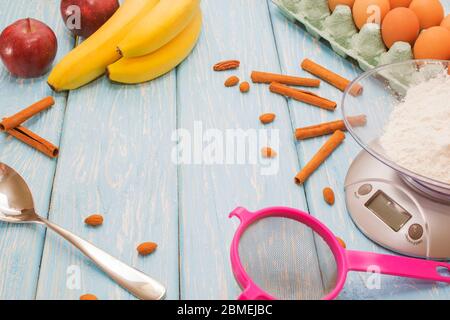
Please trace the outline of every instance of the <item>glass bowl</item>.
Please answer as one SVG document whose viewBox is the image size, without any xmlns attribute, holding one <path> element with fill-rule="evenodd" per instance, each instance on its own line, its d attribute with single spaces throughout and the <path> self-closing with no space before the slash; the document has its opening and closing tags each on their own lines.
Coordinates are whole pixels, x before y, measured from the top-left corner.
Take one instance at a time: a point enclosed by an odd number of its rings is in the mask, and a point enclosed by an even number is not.
<svg viewBox="0 0 450 320">
<path fill-rule="evenodd" d="M 389 120 L 391 113 L 397 104 L 403 100 L 409 88 L 422 82 L 437 77 L 445 72 L 449 72 L 450 61 L 430 60 L 411 60 L 404 62 L 381 66 L 366 72 L 352 82 L 344 93 L 342 104 L 342 110 L 346 126 L 350 134 L 361 146 L 375 158 L 395 170 L 403 176 L 404 180 L 420 190 L 436 192 L 450 200 L 450 184 L 420 174 L 402 166 L 389 158 L 379 141 Z M 354 117 L 366 115 L 366 124 L 362 126 L 355 124 Z M 354 94 L 359 92 L 362 87 L 362 94 Z"/>
</svg>

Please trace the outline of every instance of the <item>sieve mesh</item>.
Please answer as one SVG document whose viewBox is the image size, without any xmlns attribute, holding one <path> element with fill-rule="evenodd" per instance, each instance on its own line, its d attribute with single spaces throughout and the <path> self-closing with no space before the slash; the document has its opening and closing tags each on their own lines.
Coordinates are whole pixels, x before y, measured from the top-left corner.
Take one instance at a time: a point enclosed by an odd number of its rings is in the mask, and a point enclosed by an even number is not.
<svg viewBox="0 0 450 320">
<path fill-rule="evenodd" d="M 287 300 L 315 300 L 320 299 L 327 295 L 336 285 L 337 268 L 335 259 L 329 247 L 322 238 L 306 225 L 287 218 L 269 217 L 258 221 L 253 224 L 245 231 L 240 240 L 239 247 L 239 254 L 242 265 L 251 279 L 263 290 L 278 299 Z"/>
</svg>

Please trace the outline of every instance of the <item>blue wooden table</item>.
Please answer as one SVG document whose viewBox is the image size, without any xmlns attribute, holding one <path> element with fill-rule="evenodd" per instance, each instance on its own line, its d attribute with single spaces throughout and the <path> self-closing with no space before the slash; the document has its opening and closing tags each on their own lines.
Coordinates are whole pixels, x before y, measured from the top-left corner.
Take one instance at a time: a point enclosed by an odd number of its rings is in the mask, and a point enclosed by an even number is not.
<svg viewBox="0 0 450 320">
<path fill-rule="evenodd" d="M 174 71 L 150 83 L 134 86 L 112 84 L 104 78 L 73 92 L 54 94 L 46 84 L 46 78 L 23 80 L 12 78 L 3 67 L 0 71 L 0 108 L 2 116 L 12 114 L 21 108 L 47 95 L 54 95 L 57 103 L 54 107 L 29 121 L 26 126 L 60 146 L 60 157 L 55 161 L 4 135 L 0 135 L 0 161 L 12 166 L 24 176 L 33 191 L 38 212 L 159 280 L 168 287 L 168 299 L 235 299 L 240 292 L 231 272 L 229 257 L 229 246 L 238 222 L 228 218 L 229 212 L 239 205 L 254 210 L 273 205 L 292 206 L 309 212 L 323 221 L 353 249 L 385 252 L 362 235 L 351 221 L 344 203 L 343 182 L 349 165 L 360 149 L 350 137 L 302 187 L 293 183 L 294 174 L 310 159 L 327 138 L 321 138 L 295 143 L 292 129 L 341 117 L 340 112 L 331 113 L 271 94 L 264 85 L 253 85 L 249 94 L 243 95 L 237 90 L 223 88 L 224 77 L 234 74 L 247 80 L 252 69 L 308 76 L 298 66 L 306 56 L 351 79 L 362 72 L 350 62 L 342 59 L 321 42 L 314 39 L 300 27 L 286 20 L 269 0 L 203 0 L 202 5 L 204 16 L 204 28 L 199 43 L 189 58 Z M 0 299 L 76 299 L 85 292 L 94 293 L 101 299 L 133 299 L 131 295 L 119 287 L 67 243 L 41 227 L 0 224 Z M 193 134 L 197 126 L 207 129 L 263 129 L 257 117 L 264 112 L 276 112 L 278 120 L 266 128 L 279 130 L 279 172 L 275 175 L 262 176 L 259 164 L 235 165 L 199 163 L 177 165 L 172 159 L 178 143 L 173 137 L 177 129 L 184 129 Z M 380 288 L 370 290 L 365 286 L 367 275 L 352 273 L 339 299 L 450 299 L 450 287 L 440 284 L 383 276 Z M 17 0 L 0 2 L 0 28 L 20 18 L 31 17 L 44 21 L 54 29 L 59 39 L 58 60 L 76 44 L 65 28 L 59 13 L 59 0 Z M 211 68 L 218 60 L 239 59 L 242 63 L 238 72 L 214 73 Z M 144 259 L 136 254 L 135 247 L 146 240 L 159 243 L 158 252 Z M 93 212 L 105 215 L 105 224 L 98 229 L 87 228 L 82 220 Z M 336 205 L 330 208 L 322 199 L 322 189 L 330 185 L 336 192 Z M 341 92 L 324 83 L 319 90 L 322 95 L 340 102 Z"/>
</svg>

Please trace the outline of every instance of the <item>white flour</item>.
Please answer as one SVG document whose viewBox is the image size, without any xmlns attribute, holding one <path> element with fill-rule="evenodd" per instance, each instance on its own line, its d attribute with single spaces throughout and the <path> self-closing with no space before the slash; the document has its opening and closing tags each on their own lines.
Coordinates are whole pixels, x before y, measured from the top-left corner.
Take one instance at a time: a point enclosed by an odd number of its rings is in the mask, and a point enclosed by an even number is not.
<svg viewBox="0 0 450 320">
<path fill-rule="evenodd" d="M 442 76 L 422 83 L 409 89 L 403 102 L 395 107 L 385 128 L 385 132 L 380 141 L 389 158 L 401 166 L 421 175 L 450 184 L 450 77 L 446 75 Z"/>
</svg>

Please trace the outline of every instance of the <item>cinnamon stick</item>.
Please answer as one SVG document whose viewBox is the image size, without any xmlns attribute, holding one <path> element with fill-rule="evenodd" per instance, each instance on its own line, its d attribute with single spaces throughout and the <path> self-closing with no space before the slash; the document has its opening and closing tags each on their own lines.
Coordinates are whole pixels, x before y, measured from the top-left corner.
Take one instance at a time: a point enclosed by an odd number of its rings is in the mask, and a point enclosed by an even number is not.
<svg viewBox="0 0 450 320">
<path fill-rule="evenodd" d="M 333 121 L 296 129 L 295 136 L 297 140 L 303 140 L 307 139 L 321 136 L 331 134 L 338 130 L 347 131 L 347 129 L 345 125 L 344 120 L 340 120 L 336 121 Z M 347 119 L 353 127 L 364 126 L 367 122 L 367 117 L 364 115 L 357 116 L 349 117 Z"/>
<path fill-rule="evenodd" d="M 324 98 L 312 93 L 306 92 L 303 90 L 294 89 L 279 83 L 272 83 L 270 86 L 270 90 L 271 92 L 286 96 L 305 103 L 321 108 L 332 111 L 336 109 L 337 104 L 330 100 Z"/>
<path fill-rule="evenodd" d="M 351 82 L 351 81 L 325 68 L 309 59 L 304 59 L 301 65 L 302 69 L 316 76 L 332 85 L 342 91 L 345 91 L 348 86 Z M 362 94 L 363 88 L 360 84 L 354 84 L 351 89 L 350 92 L 353 96 L 357 96 Z"/>
<path fill-rule="evenodd" d="M 299 89 L 294 89 L 297 90 L 303 93 L 311 95 L 318 97 L 320 97 L 319 95 L 313 92 L 305 90 Z"/>
<path fill-rule="evenodd" d="M 25 143 L 46 155 L 51 158 L 56 158 L 59 153 L 59 149 L 54 145 L 50 142 L 41 137 L 30 130 L 22 126 L 20 126 L 6 131 L 8 134 Z"/>
<path fill-rule="evenodd" d="M 298 184 L 303 184 L 320 166 L 333 152 L 345 139 L 345 133 L 339 130 L 333 134 L 330 138 L 318 152 L 306 166 L 299 172 L 295 178 L 295 182 Z"/>
<path fill-rule="evenodd" d="M 49 96 L 39 101 L 24 109 L 12 116 L 3 119 L 0 123 L 0 130 L 5 131 L 12 129 L 18 126 L 35 115 L 48 108 L 55 104 L 53 97 Z"/>
<path fill-rule="evenodd" d="M 283 84 L 296 86 L 313 87 L 320 87 L 320 80 L 316 79 L 298 77 L 279 74 L 256 71 L 253 71 L 251 75 L 252 81 L 255 83 L 265 83 L 269 84 L 275 82 Z"/>
</svg>

